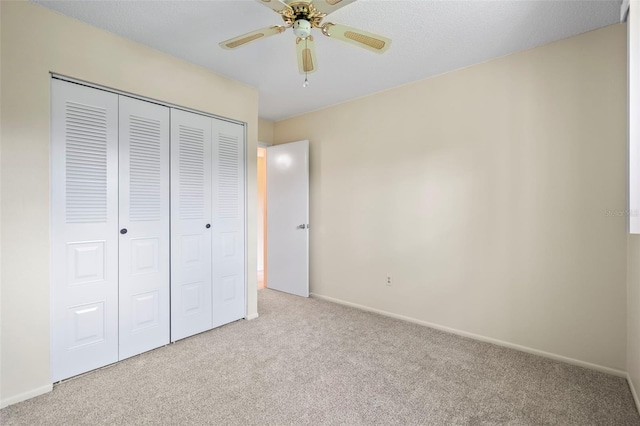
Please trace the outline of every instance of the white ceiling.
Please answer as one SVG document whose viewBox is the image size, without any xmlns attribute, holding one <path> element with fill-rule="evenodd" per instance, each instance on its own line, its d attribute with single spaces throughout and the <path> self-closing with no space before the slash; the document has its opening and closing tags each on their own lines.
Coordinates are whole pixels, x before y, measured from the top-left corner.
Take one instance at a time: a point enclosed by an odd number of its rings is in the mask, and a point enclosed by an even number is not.
<svg viewBox="0 0 640 426">
<path fill-rule="evenodd" d="M 223 50 L 217 45 L 220 41 L 260 28 L 283 23 L 278 15 L 254 0 L 174 1 L 52 1 L 35 0 L 39 4 L 146 45 L 256 87 L 260 94 L 260 117 L 272 120 L 278 120 L 519 51 L 619 22 L 621 0 L 471 0 L 461 1 L 439 0 L 360 0 L 333 13 L 324 20 L 345 24 L 390 37 L 393 41 L 389 51 L 381 55 L 317 34 L 316 41 L 318 71 L 309 76 L 310 86 L 302 88 L 304 77 L 298 73 L 294 42 L 295 37 L 291 31 L 233 50 Z"/>
</svg>

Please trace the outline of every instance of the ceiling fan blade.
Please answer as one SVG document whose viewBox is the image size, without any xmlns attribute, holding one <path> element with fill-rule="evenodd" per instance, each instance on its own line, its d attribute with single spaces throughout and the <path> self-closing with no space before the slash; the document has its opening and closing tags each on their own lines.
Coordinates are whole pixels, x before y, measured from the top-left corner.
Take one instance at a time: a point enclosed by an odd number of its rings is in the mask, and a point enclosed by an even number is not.
<svg viewBox="0 0 640 426">
<path fill-rule="evenodd" d="M 317 66 L 313 36 L 310 36 L 305 39 L 297 38 L 296 41 L 297 54 L 299 70 L 301 74 L 311 73 L 316 71 Z"/>
<path fill-rule="evenodd" d="M 234 49 L 243 46 L 252 42 L 284 32 L 286 28 L 283 26 L 271 26 L 242 35 L 219 43 L 220 46 L 225 49 Z"/>
<path fill-rule="evenodd" d="M 325 14 L 329 14 L 357 0 L 313 0 L 313 4 L 316 9 L 320 12 Z"/>
<path fill-rule="evenodd" d="M 389 49 L 391 44 L 391 40 L 385 37 L 355 28 L 339 24 L 329 23 L 325 23 L 322 27 L 323 34 L 332 38 L 341 40 L 355 45 L 378 53 L 382 53 Z"/>
<path fill-rule="evenodd" d="M 290 8 L 286 3 L 281 0 L 255 0 L 259 3 L 264 5 L 269 8 L 278 13 L 280 13 L 285 10 Z"/>
</svg>

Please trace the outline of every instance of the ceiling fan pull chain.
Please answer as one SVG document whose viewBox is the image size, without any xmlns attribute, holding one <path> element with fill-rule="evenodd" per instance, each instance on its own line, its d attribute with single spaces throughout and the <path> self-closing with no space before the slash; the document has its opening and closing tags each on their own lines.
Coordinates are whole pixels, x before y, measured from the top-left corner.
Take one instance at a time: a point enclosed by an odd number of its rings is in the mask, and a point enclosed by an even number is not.
<svg viewBox="0 0 640 426">
<path fill-rule="evenodd" d="M 307 86 L 309 85 L 308 78 L 308 72 L 305 68 L 305 80 L 303 84 L 303 88 L 309 87 Z M 309 37 L 305 38 L 305 49 L 308 49 L 308 38 Z"/>
</svg>

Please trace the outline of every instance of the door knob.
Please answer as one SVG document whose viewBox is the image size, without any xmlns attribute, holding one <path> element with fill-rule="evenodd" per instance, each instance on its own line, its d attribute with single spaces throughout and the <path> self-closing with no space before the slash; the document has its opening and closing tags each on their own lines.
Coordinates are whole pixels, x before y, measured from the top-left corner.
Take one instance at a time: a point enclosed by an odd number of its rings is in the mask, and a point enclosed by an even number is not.
<svg viewBox="0 0 640 426">
<path fill-rule="evenodd" d="M 211 226 L 210 224 L 206 224 L 205 226 L 208 230 Z"/>
<path fill-rule="evenodd" d="M 309 226 L 305 224 L 300 224 L 302 225 L 298 225 L 297 228 L 298 229 L 305 229 Z"/>
<path fill-rule="evenodd" d="M 129 231 L 125 228 L 124 228 L 120 230 L 120 233 L 124 235 L 125 234 Z"/>
</svg>

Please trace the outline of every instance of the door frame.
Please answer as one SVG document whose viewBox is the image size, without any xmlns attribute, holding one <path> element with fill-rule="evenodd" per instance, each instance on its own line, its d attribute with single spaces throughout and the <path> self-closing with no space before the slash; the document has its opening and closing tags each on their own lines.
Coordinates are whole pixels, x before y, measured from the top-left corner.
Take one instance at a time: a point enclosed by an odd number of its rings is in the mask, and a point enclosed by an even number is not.
<svg viewBox="0 0 640 426">
<path fill-rule="evenodd" d="M 266 255 L 267 237 L 268 239 L 267 230 L 267 223 L 265 219 L 265 223 L 263 225 L 264 240 L 263 243 L 264 248 L 263 249 L 263 275 L 264 273 L 263 279 L 266 279 L 267 262 L 266 261 Z M 268 147 L 274 146 L 274 143 L 270 143 L 258 141 L 257 148 L 262 148 L 266 151 Z M 268 201 L 266 198 L 266 190 L 265 193 L 265 205 Z M 265 162 L 265 180 L 266 178 L 266 160 Z M 264 215 L 266 219 L 266 205 Z M 257 280 L 256 282 L 256 292 L 257 290 Z M 257 268 L 256 271 L 257 274 Z"/>
</svg>

